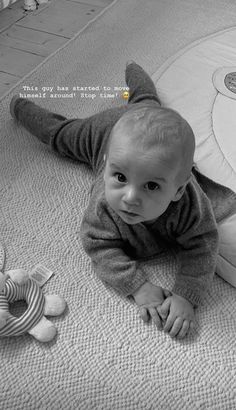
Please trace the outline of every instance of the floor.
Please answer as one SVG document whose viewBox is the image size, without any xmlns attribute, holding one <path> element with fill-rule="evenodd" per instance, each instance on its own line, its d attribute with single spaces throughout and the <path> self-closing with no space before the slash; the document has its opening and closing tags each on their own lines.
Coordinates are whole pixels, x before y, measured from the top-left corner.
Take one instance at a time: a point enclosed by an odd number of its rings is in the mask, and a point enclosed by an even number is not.
<svg viewBox="0 0 236 410">
<path fill-rule="evenodd" d="M 18 0 L 13 4 L 0 12 L 0 98 L 16 83 L 45 59 L 49 55 L 59 48 L 83 28 L 89 21 L 93 19 L 107 6 L 114 0 L 84 0 L 80 1 L 74 0 L 50 0 L 46 3 L 39 4 L 36 11 L 24 11 L 24 0 Z"/>
</svg>

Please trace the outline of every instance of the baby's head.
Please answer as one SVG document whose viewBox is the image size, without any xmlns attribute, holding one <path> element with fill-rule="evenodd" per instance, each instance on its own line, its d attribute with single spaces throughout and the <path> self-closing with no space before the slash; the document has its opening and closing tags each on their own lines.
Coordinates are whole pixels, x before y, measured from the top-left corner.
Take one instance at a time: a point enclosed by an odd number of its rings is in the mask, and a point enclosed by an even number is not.
<svg viewBox="0 0 236 410">
<path fill-rule="evenodd" d="M 104 175 L 106 199 L 113 210 L 128 224 L 152 221 L 156 219 L 165 212 L 171 201 L 178 201 L 183 194 L 191 174 L 195 144 L 193 132 L 189 124 L 176 112 L 170 109 L 159 107 L 156 103 L 147 102 L 135 105 L 121 117 L 112 130 L 107 148 L 105 170 Z"/>
</svg>

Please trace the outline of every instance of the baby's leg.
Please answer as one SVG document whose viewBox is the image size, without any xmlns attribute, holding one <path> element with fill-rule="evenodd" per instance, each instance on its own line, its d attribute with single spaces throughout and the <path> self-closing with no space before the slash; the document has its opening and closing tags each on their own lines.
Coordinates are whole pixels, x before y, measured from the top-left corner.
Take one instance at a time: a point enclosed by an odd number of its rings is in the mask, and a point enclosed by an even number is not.
<svg viewBox="0 0 236 410">
<path fill-rule="evenodd" d="M 134 62 L 127 64 L 126 69 L 125 75 L 126 83 L 129 88 L 129 96 L 128 103 L 135 103 L 140 102 L 144 100 L 153 100 L 160 104 L 160 100 L 159 100 L 155 86 L 152 80 L 148 74 L 143 70 L 143 68 Z"/>
<path fill-rule="evenodd" d="M 95 171 L 99 168 L 103 160 L 106 145 L 112 128 L 119 119 L 128 109 L 131 103 L 140 102 L 147 99 L 155 100 L 159 105 L 159 102 L 154 84 L 151 79 L 140 66 L 135 63 L 127 64 L 126 71 L 126 82 L 130 89 L 130 95 L 128 105 L 124 105 L 119 107 L 106 110 L 87 118 L 79 119 L 68 119 L 63 116 L 49 111 L 37 105 L 31 101 L 23 98 L 13 97 L 10 106 L 10 110 L 13 117 L 30 132 L 37 137 L 40 141 L 51 146 L 51 148 L 60 154 L 85 163 L 91 166 Z"/>
<path fill-rule="evenodd" d="M 15 119 L 25 128 L 32 134 L 37 137 L 40 141 L 46 144 L 50 144 L 50 139 L 54 133 L 56 133 L 65 122 L 66 121 L 66 117 L 57 114 L 43 108 L 37 105 L 28 99 L 21 98 L 17 95 L 12 98 L 10 105 L 10 112 L 13 118 Z"/>
<path fill-rule="evenodd" d="M 110 133 L 113 126 L 127 109 L 126 106 L 119 107 L 104 111 L 87 118 L 81 119 L 68 119 L 61 115 L 49 111 L 37 105 L 31 101 L 23 98 L 13 97 L 10 107 L 10 111 L 13 117 L 31 133 L 44 143 L 50 145 L 52 149 L 60 154 L 85 163 L 91 166 L 95 171 L 103 160 L 103 155 L 105 151 L 105 146 Z"/>
<path fill-rule="evenodd" d="M 220 243 L 219 253 L 217 262 L 216 273 L 233 286 L 236 287 L 236 214 L 235 214 L 228 218 L 218 225 L 218 228 Z"/>
</svg>

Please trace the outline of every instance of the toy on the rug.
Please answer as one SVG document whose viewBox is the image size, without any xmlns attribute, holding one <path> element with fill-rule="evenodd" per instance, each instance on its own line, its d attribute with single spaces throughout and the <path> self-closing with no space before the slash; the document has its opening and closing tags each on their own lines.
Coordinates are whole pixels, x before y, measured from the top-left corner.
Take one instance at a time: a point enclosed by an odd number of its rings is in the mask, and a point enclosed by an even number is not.
<svg viewBox="0 0 236 410">
<path fill-rule="evenodd" d="M 62 314 L 66 307 L 66 303 L 64 299 L 57 295 L 44 295 L 40 287 L 31 279 L 26 271 L 22 269 L 8 270 L 3 274 L 0 270 L 0 336 L 18 336 L 27 333 L 27 332 L 41 342 L 50 342 L 55 336 L 57 331 L 53 323 L 44 316 L 57 316 Z M 25 300 L 28 306 L 27 309 L 22 316 L 18 317 L 13 316 L 9 310 L 9 304 L 19 300 Z"/>
<path fill-rule="evenodd" d="M 24 0 L 24 10 L 28 11 L 32 11 L 36 10 L 38 5 L 45 3 L 49 2 L 47 1 L 49 0 Z"/>
</svg>

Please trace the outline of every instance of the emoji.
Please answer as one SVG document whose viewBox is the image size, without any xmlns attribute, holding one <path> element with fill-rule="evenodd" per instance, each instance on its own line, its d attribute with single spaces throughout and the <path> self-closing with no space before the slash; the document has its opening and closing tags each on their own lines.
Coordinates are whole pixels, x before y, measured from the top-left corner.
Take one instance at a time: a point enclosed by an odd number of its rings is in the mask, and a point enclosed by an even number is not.
<svg viewBox="0 0 236 410">
<path fill-rule="evenodd" d="M 123 99 L 127 100 L 129 97 L 129 92 L 128 91 L 124 91 L 122 95 Z"/>
</svg>

